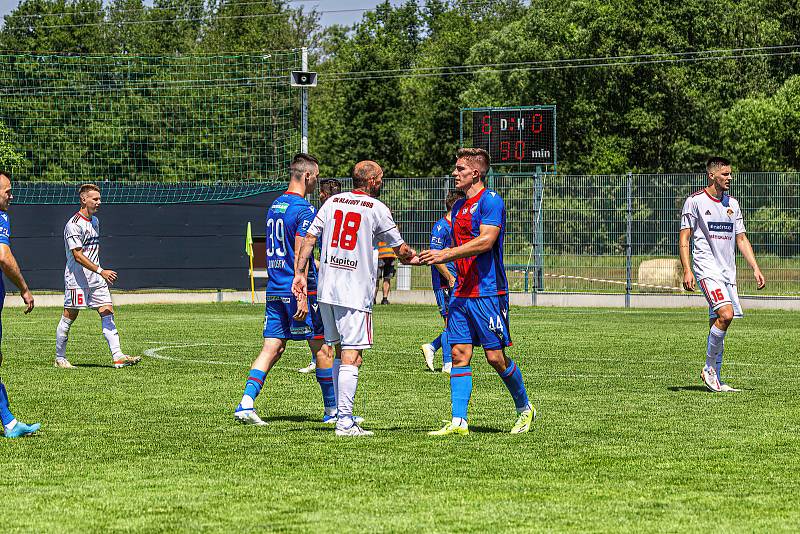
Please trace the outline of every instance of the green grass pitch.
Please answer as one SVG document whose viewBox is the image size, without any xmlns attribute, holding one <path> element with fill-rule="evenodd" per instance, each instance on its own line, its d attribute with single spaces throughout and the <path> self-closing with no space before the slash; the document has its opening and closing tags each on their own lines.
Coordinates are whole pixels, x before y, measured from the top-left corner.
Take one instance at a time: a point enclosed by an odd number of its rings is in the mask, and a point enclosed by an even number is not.
<svg viewBox="0 0 800 534">
<path fill-rule="evenodd" d="M 335 438 L 332 428 L 321 423 L 321 394 L 314 378 L 294 371 L 308 362 L 307 348 L 294 343 L 271 373 L 256 404 L 269 427 L 244 427 L 233 422 L 232 412 L 241 395 L 249 365 L 261 346 L 261 305 L 125 306 L 116 311 L 125 352 L 152 355 L 135 368 L 113 370 L 96 314 L 84 312 L 72 329 L 67 356 L 80 368 L 72 372 L 51 367 L 58 310 L 40 308 L 27 317 L 18 309 L 4 310 L 2 377 L 9 389 L 12 410 L 22 421 L 43 423 L 39 436 L 0 442 L 0 529 L 5 532 L 168 531 L 460 532 L 601 531 L 797 531 L 800 527 L 800 364 L 796 359 L 800 338 L 800 313 L 753 311 L 734 324 L 727 339 L 725 378 L 744 392 L 726 395 L 705 393 L 699 379 L 707 329 L 705 310 L 511 309 L 512 357 L 518 361 L 540 416 L 530 434 L 508 435 L 515 418 L 511 397 L 479 351 L 475 359 L 475 386 L 470 408 L 471 436 L 440 439 L 425 435 L 450 417 L 447 376 L 426 372 L 418 345 L 435 337 L 441 322 L 432 306 L 379 306 L 375 311 L 375 348 L 365 354 L 356 405 L 376 437 L 360 439 Z"/>
</svg>

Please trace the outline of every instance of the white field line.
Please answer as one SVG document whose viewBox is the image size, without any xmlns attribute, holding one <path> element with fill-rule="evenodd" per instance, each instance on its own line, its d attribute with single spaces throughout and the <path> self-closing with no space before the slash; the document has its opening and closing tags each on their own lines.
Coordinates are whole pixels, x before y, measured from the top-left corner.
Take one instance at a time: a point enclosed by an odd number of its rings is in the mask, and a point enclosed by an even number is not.
<svg viewBox="0 0 800 534">
<path fill-rule="evenodd" d="M 214 365 L 231 366 L 242 368 L 246 368 L 247 364 L 243 363 L 165 356 L 160 351 L 205 346 L 229 346 L 205 342 L 203 343 L 179 344 L 172 344 L 146 349 L 143 354 L 151 358 L 180 363 Z M 605 374 L 583 373 L 543 373 L 534 368 L 528 367 L 525 374 L 533 377 L 563 379 L 623 379 L 631 377 L 630 373 L 609 373 Z M 374 369 L 367 369 L 368 374 L 392 374 L 415 375 L 430 374 L 421 370 L 407 370 L 403 371 Z M 755 363 L 751 364 L 730 362 L 729 367 L 747 366 L 758 367 L 771 367 L 768 365 Z M 664 380 L 664 375 L 649 374 L 645 375 L 638 375 L 637 378 L 653 380 Z M 297 371 L 294 367 L 277 365 L 273 368 L 282 371 Z M 791 382 L 800 381 L 800 377 L 785 377 L 781 379 Z M 617 360 L 596 358 L 588 361 L 605 362 L 603 361 L 613 362 Z M 664 363 L 660 360 L 641 363 Z M 792 366 L 786 365 L 782 367 L 800 367 L 796 365 Z M 747 378 L 760 378 L 747 375 Z M 429 373 L 438 376 L 440 373 Z M 555 357 L 541 359 L 556 359 Z M 690 378 L 695 375 L 686 375 Z"/>
</svg>

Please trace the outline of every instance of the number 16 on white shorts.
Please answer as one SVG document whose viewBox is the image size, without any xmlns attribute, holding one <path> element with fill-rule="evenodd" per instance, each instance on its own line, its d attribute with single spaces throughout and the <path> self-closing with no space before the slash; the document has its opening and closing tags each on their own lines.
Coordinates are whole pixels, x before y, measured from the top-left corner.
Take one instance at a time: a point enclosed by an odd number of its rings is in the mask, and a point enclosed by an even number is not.
<svg viewBox="0 0 800 534">
<path fill-rule="evenodd" d="M 108 305 L 112 305 L 112 300 L 108 286 L 100 286 L 92 288 L 87 288 L 65 289 L 64 308 L 75 309 L 94 309 Z"/>
<path fill-rule="evenodd" d="M 703 292 L 709 304 L 709 318 L 717 318 L 716 310 L 725 305 L 730 304 L 733 308 L 735 318 L 740 318 L 744 316 L 739 299 L 737 288 L 736 284 L 729 284 L 724 282 L 720 282 L 710 278 L 706 278 L 699 281 L 698 284 Z"/>
</svg>

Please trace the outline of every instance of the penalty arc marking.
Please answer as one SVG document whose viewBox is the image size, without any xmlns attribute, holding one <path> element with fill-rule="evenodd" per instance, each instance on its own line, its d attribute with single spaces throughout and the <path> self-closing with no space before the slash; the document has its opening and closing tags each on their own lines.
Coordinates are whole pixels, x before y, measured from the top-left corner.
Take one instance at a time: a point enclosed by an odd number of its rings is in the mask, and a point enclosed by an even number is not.
<svg viewBox="0 0 800 534">
<path fill-rule="evenodd" d="M 229 366 L 244 367 L 244 365 L 239 363 L 210 360 L 201 360 L 182 358 L 176 358 L 160 354 L 160 351 L 170 349 L 178 349 L 203 346 L 211 346 L 207 343 L 196 343 L 192 344 L 168 345 L 150 348 L 143 351 L 144 355 L 155 359 L 185 363 L 193 363 L 213 365 L 222 365 Z"/>
</svg>

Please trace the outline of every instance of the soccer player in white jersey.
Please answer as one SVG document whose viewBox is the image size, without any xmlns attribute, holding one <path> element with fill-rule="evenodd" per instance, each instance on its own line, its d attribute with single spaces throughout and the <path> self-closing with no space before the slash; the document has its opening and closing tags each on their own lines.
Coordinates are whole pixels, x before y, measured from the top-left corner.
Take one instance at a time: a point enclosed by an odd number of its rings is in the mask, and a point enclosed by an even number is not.
<svg viewBox="0 0 800 534">
<path fill-rule="evenodd" d="M 323 322 L 326 343 L 335 346 L 338 365 L 334 362 L 334 380 L 337 384 L 338 403 L 337 410 L 338 418 L 335 431 L 337 436 L 368 436 L 374 434 L 360 427 L 352 414 L 363 351 L 373 345 L 372 309 L 377 270 L 376 246 L 379 241 L 385 241 L 403 263 L 418 264 L 416 251 L 405 244 L 388 208 L 377 198 L 381 191 L 383 171 L 374 161 L 361 161 L 353 169 L 353 191 L 332 196 L 319 210 L 304 239 L 296 258 L 293 290 L 298 300 L 304 299 L 307 292 L 307 265 L 318 236 L 322 235 L 319 279 L 317 295 Z"/>
<path fill-rule="evenodd" d="M 56 355 L 54 365 L 59 368 L 70 369 L 76 368 L 66 359 L 66 349 L 70 327 L 82 309 L 96 309 L 100 316 L 103 335 L 106 339 L 111 353 L 113 366 L 119 368 L 138 364 L 142 357 L 125 355 L 121 350 L 119 336 L 114 320 L 114 312 L 109 287 L 117 278 L 117 273 L 109 269 L 104 269 L 100 266 L 99 253 L 100 246 L 99 221 L 95 214 L 99 210 L 101 203 L 100 189 L 95 184 L 84 184 L 79 188 L 80 208 L 66 223 L 64 233 L 65 253 L 66 253 L 64 310 L 56 331 Z"/>
<path fill-rule="evenodd" d="M 706 361 L 701 373 L 701 379 L 709 390 L 715 392 L 731 392 L 739 391 L 722 381 L 720 373 L 722 365 L 725 335 L 734 317 L 741 318 L 743 314 L 737 291 L 735 252 L 737 246 L 752 270 L 759 290 L 765 286 L 765 279 L 758 265 L 750 242 L 747 237 L 739 202 L 728 194 L 731 178 L 731 162 L 721 157 L 712 157 L 707 162 L 706 167 L 709 185 L 689 197 L 684 204 L 679 239 L 679 251 L 684 274 L 683 287 L 692 292 L 699 285 L 709 304 L 710 329 L 707 341 Z"/>
</svg>

